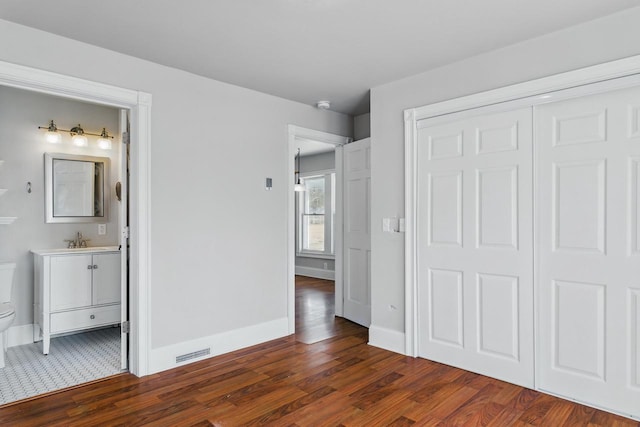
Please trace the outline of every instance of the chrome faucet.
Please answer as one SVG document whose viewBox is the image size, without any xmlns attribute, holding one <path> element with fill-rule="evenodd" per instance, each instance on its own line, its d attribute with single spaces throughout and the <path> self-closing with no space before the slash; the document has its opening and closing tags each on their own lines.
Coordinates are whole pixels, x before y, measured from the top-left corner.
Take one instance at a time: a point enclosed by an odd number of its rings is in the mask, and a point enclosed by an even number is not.
<svg viewBox="0 0 640 427">
<path fill-rule="evenodd" d="M 77 232 L 76 238 L 72 240 L 66 239 L 65 238 L 65 242 L 68 242 L 68 248 L 72 249 L 77 248 L 86 248 L 87 246 L 87 242 L 91 239 L 83 239 L 82 233 L 81 232 Z"/>
</svg>

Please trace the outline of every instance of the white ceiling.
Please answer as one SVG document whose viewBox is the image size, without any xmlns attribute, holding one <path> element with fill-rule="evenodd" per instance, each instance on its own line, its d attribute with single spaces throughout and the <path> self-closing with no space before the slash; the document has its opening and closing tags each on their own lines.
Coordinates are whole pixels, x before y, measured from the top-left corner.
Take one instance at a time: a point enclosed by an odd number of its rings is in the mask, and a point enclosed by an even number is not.
<svg viewBox="0 0 640 427">
<path fill-rule="evenodd" d="M 222 81 L 312 105 L 319 100 L 332 100 L 332 110 L 355 115 L 369 111 L 368 91 L 372 87 L 422 72 L 452 62 L 639 5 L 640 0 L 297 0 L 189 0 L 173 1 L 141 0 L 1 0 L 0 18 Z"/>
</svg>

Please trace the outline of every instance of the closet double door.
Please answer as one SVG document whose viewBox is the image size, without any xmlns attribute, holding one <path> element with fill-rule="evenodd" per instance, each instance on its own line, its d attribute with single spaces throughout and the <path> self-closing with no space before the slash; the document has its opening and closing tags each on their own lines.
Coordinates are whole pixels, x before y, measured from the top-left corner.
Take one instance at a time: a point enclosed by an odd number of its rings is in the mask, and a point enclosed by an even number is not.
<svg viewBox="0 0 640 427">
<path fill-rule="evenodd" d="M 639 87 L 533 105 L 511 111 L 484 113 L 448 122 L 418 121 L 417 202 L 418 355 L 426 358 L 640 418 L 640 91 Z"/>
</svg>

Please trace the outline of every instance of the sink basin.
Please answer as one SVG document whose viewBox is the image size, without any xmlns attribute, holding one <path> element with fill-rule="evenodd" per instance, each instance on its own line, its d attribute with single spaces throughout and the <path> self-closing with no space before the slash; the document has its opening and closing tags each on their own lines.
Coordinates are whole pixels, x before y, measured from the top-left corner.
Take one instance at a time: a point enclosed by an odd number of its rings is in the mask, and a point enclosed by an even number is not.
<svg viewBox="0 0 640 427">
<path fill-rule="evenodd" d="M 97 247 L 75 248 L 64 248 L 54 249 L 32 250 L 33 254 L 44 255 L 58 254 L 69 253 L 86 253 L 95 252 L 116 251 L 120 250 L 118 246 L 95 246 Z"/>
</svg>

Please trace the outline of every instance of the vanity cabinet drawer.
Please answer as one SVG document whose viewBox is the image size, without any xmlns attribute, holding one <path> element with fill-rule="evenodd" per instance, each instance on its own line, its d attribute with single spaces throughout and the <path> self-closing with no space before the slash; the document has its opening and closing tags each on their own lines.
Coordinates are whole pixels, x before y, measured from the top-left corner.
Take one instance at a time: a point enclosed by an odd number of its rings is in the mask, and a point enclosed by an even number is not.
<svg viewBox="0 0 640 427">
<path fill-rule="evenodd" d="M 120 317 L 120 305 L 112 305 L 110 306 L 90 308 L 57 313 L 52 313 L 50 325 L 51 333 L 58 333 L 82 329 L 102 326 L 119 323 Z"/>
</svg>

